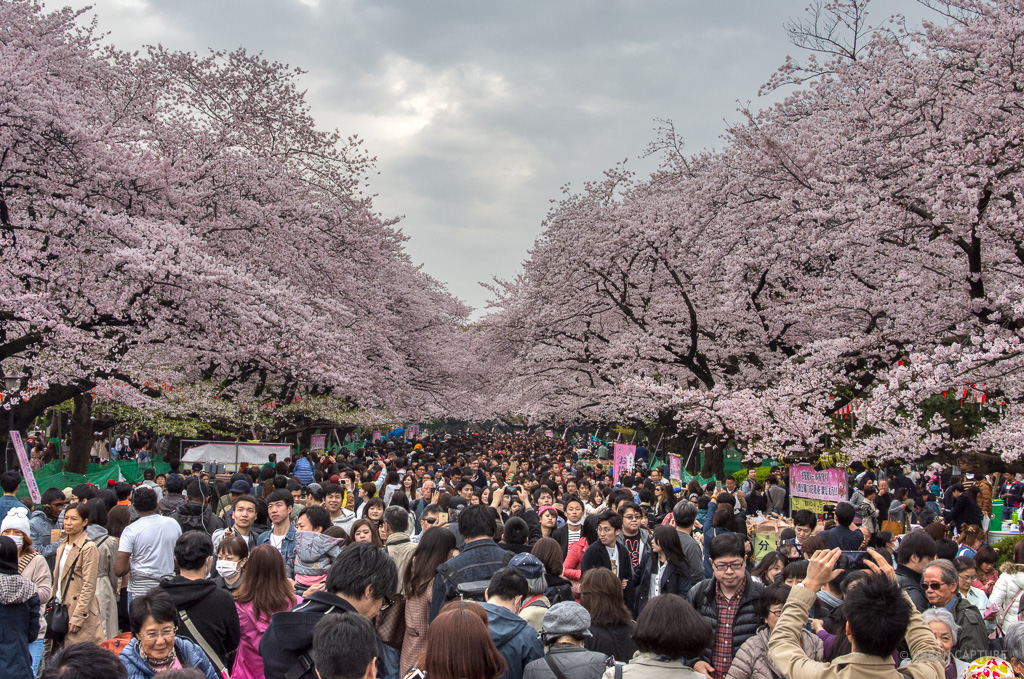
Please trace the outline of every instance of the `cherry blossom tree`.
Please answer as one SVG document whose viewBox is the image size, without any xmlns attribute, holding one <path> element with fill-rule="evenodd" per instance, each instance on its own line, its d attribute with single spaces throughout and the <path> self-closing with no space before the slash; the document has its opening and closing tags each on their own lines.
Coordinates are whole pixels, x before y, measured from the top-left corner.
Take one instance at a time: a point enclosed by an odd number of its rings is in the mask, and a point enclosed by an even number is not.
<svg viewBox="0 0 1024 679">
<path fill-rule="evenodd" d="M 789 59 L 766 86 L 796 88 L 782 102 L 759 111 L 742 109 L 743 122 L 730 128 L 720 151 L 686 155 L 672 127 L 665 128 L 655 146 L 664 158 L 660 171 L 641 179 L 617 169 L 556 204 L 519 277 L 495 284 L 495 310 L 483 325 L 523 385 L 513 409 L 538 409 L 549 416 L 582 411 L 605 417 L 675 417 L 681 428 L 735 437 L 758 455 L 810 455 L 824 448 L 841 448 L 855 459 L 914 458 L 928 454 L 968 453 L 979 461 L 1020 457 L 1024 393 L 1019 377 L 1024 236 L 1020 220 L 1022 103 L 1020 42 L 1024 25 L 1018 4 L 1005 0 L 932 2 L 937 18 L 912 31 L 899 16 L 870 26 L 864 0 L 845 0 L 815 7 L 810 22 L 792 24 L 799 43 L 819 50 L 802 65 Z M 954 426 L 955 413 L 935 411 L 930 399 L 965 385 L 984 385 L 987 401 L 1006 407 L 989 410 L 983 426 L 966 436 Z"/>
<path fill-rule="evenodd" d="M 379 217 L 365 188 L 374 163 L 358 139 L 318 130 L 295 80 L 301 71 L 239 51 L 201 56 L 154 47 L 139 55 L 101 46 L 94 25 L 82 26 L 82 13 L 66 9 L 48 13 L 39 4 L 17 0 L 0 4 L 0 365 L 5 375 L 23 376 L 20 390 L 5 395 L 4 406 L 15 404 L 19 429 L 49 406 L 112 384 L 130 385 L 133 405 L 161 405 L 156 383 L 215 383 L 220 398 L 293 399 L 299 389 L 336 397 L 357 406 L 416 411 L 432 403 L 433 392 L 444 388 L 440 349 L 459 338 L 469 310 L 411 262 L 395 221 Z"/>
</svg>

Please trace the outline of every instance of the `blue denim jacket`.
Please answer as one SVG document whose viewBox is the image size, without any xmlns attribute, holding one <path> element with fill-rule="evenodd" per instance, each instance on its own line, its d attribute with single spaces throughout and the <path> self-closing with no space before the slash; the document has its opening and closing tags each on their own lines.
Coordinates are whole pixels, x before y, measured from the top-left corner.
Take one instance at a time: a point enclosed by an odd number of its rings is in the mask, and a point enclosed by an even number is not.
<svg viewBox="0 0 1024 679">
<path fill-rule="evenodd" d="M 446 562 L 467 582 L 487 580 L 507 563 L 505 550 L 490 538 L 484 538 L 466 544 L 460 554 Z M 448 601 L 458 597 L 458 589 L 442 575 L 437 574 L 433 586 L 429 621 L 432 621 L 439 613 L 442 606 Z"/>
<path fill-rule="evenodd" d="M 296 529 L 294 525 L 291 525 L 281 544 L 280 552 L 285 562 L 287 577 L 294 578 L 294 556 L 296 540 Z M 270 539 L 273 533 L 273 528 L 257 536 L 257 545 L 271 544 Z"/>
</svg>

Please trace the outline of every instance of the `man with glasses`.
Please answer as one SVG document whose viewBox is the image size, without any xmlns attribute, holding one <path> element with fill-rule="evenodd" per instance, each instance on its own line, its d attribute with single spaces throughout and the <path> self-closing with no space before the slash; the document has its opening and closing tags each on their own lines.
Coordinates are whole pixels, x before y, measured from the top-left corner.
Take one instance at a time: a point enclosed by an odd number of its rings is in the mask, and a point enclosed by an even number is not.
<svg viewBox="0 0 1024 679">
<path fill-rule="evenodd" d="M 413 544 L 418 544 L 423 534 L 430 528 L 438 525 L 440 512 L 439 506 L 435 504 L 430 504 L 425 507 L 419 520 L 420 528 L 420 532 L 414 535 L 410 539 Z"/>
<path fill-rule="evenodd" d="M 633 573 L 631 584 L 635 594 L 633 603 L 630 607 L 634 617 L 638 616 L 640 610 L 646 602 L 650 591 L 651 565 L 652 552 L 651 547 L 651 532 L 642 526 L 642 510 L 635 503 L 626 501 L 619 505 L 618 512 L 622 518 L 622 529 L 616 541 L 628 551 Z"/>
<path fill-rule="evenodd" d="M 709 547 L 709 556 L 714 576 L 693 586 L 688 593 L 688 599 L 694 607 L 711 625 L 714 631 L 713 647 L 706 650 L 693 669 L 709 676 L 723 677 L 727 675 L 733 658 L 745 641 L 752 637 L 764 622 L 760 608 L 760 597 L 764 587 L 761 583 L 752 579 L 746 572 L 746 551 L 744 542 L 736 533 L 723 533 L 713 539 Z"/>
<path fill-rule="evenodd" d="M 429 478 L 423 482 L 419 492 L 419 497 L 412 501 L 410 508 L 419 519 L 421 519 L 427 507 L 434 503 L 434 494 L 436 486 L 434 481 Z"/>
<path fill-rule="evenodd" d="M 960 629 L 957 641 L 953 648 L 953 655 L 962 661 L 971 662 L 979 657 L 989 655 L 987 632 L 981 612 L 972 604 L 959 594 L 959 579 L 955 566 L 944 558 L 931 562 L 923 571 L 922 586 L 930 606 L 936 608 L 943 608 L 951 613 Z"/>
<path fill-rule="evenodd" d="M 624 591 L 624 600 L 627 607 L 632 608 L 634 597 L 632 562 L 628 551 L 618 540 L 623 524 L 622 516 L 607 510 L 601 514 L 596 531 L 599 540 L 588 546 L 582 558 L 581 575 L 592 568 L 608 568 L 621 580 Z"/>
</svg>

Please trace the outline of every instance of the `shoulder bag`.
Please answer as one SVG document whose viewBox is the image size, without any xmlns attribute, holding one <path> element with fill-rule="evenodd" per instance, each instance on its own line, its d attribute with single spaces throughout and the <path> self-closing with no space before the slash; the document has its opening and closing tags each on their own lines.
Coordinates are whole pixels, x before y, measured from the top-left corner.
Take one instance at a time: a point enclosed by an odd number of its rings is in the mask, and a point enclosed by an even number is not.
<svg viewBox="0 0 1024 679">
<path fill-rule="evenodd" d="M 383 643 L 393 648 L 401 649 L 406 629 L 405 616 L 405 598 L 403 594 L 398 594 L 393 601 L 389 602 L 388 606 L 379 612 L 375 620 L 376 632 Z M 402 540 L 391 544 L 404 544 L 410 540 Z M 389 554 L 387 546 L 383 549 Z"/>
<path fill-rule="evenodd" d="M 219 656 L 200 633 L 188 615 L 185 610 L 179 610 L 178 615 L 182 622 L 189 631 L 193 639 L 202 649 L 210 661 L 218 675 L 222 679 L 230 679 L 229 672 L 221 660 Z"/>
</svg>

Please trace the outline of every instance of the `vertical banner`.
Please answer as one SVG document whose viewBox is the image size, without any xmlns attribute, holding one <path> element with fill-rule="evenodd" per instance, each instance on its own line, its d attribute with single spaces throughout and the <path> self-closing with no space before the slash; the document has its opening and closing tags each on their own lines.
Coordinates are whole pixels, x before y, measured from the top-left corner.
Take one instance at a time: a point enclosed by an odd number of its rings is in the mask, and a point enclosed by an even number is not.
<svg viewBox="0 0 1024 679">
<path fill-rule="evenodd" d="M 377 441 L 381 440 L 382 436 L 382 432 L 380 431 L 374 431 L 372 434 L 372 441 Z"/>
<path fill-rule="evenodd" d="M 311 451 L 324 451 L 326 448 L 326 435 L 311 435 Z"/>
<path fill-rule="evenodd" d="M 613 456 L 613 483 L 618 486 L 620 475 L 623 471 L 632 471 L 634 466 L 636 446 L 627 444 L 615 443 Z"/>
<path fill-rule="evenodd" d="M 420 431 L 420 425 L 411 425 L 407 430 L 407 434 L 408 438 L 418 438 Z"/>
<path fill-rule="evenodd" d="M 681 486 L 682 484 L 681 474 L 682 470 L 682 463 L 679 455 L 671 454 L 669 456 L 670 476 L 670 480 L 674 482 L 673 485 Z"/>
<path fill-rule="evenodd" d="M 19 431 L 10 431 L 9 435 L 18 456 L 20 466 L 26 482 L 33 503 L 41 503 L 41 497 L 35 477 L 22 439 Z"/>
</svg>

